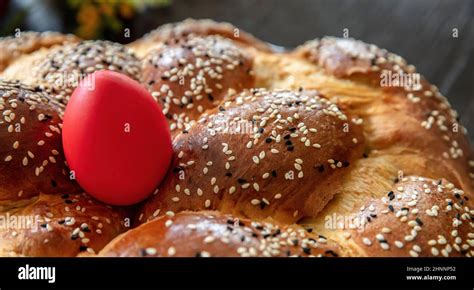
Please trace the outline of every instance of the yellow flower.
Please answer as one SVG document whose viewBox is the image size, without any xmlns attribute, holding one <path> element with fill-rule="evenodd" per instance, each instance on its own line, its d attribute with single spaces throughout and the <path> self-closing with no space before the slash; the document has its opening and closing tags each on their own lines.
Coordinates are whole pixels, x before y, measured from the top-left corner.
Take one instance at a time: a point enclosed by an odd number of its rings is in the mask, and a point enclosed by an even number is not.
<svg viewBox="0 0 474 290">
<path fill-rule="evenodd" d="M 93 22 L 97 22 L 99 18 L 99 13 L 94 5 L 86 4 L 81 6 L 77 15 L 77 21 L 80 23 Z"/>
<path fill-rule="evenodd" d="M 113 17 L 115 13 L 115 4 L 113 3 L 101 3 L 100 5 L 100 9 L 103 14 L 109 16 Z"/>
<path fill-rule="evenodd" d="M 120 15 L 126 19 L 129 19 L 133 17 L 134 13 L 134 8 L 129 5 L 125 3 L 121 3 L 119 6 L 119 9 Z"/>
<path fill-rule="evenodd" d="M 86 39 L 90 39 L 96 37 L 97 32 L 97 28 L 101 25 L 101 21 L 99 13 L 94 5 L 86 4 L 81 6 L 77 15 L 77 20 L 79 24 L 78 33 L 79 36 Z"/>
</svg>

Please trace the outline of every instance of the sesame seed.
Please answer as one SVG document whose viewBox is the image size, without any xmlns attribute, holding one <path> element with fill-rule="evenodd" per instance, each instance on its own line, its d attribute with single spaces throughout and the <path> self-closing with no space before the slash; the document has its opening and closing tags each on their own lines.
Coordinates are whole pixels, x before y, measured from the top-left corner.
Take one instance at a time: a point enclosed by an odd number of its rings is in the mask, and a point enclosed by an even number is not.
<svg viewBox="0 0 474 290">
<path fill-rule="evenodd" d="M 368 246 L 372 245 L 372 242 L 366 237 L 365 236 L 362 240 L 364 244 Z"/>
<path fill-rule="evenodd" d="M 410 256 L 414 257 L 418 257 L 420 255 L 418 253 L 412 250 L 409 251 Z"/>
<path fill-rule="evenodd" d="M 147 255 L 155 255 L 157 254 L 157 250 L 154 248 L 148 247 L 150 248 L 146 248 L 145 251 Z"/>
<path fill-rule="evenodd" d="M 256 199 L 252 199 L 251 202 L 252 205 L 258 205 L 262 202 L 260 200 Z"/>
<path fill-rule="evenodd" d="M 169 257 L 170 256 L 174 256 L 176 253 L 176 249 L 173 247 L 169 247 L 167 251 Z"/>
</svg>

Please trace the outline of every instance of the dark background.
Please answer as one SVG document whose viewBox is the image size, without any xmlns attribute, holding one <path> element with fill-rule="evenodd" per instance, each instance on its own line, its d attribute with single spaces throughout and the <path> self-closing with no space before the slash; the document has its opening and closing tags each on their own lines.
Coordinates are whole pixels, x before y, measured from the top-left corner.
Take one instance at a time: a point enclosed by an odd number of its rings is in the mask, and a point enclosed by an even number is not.
<svg viewBox="0 0 474 290">
<path fill-rule="evenodd" d="M 343 29 L 347 28 L 350 36 L 379 46 L 401 55 L 417 67 L 419 71 L 430 81 L 438 86 L 443 94 L 447 96 L 455 109 L 459 112 L 462 124 L 466 126 L 470 134 L 470 139 L 474 144 L 474 99 L 472 95 L 474 91 L 474 0 L 413 0 L 383 1 L 369 0 L 361 1 L 347 0 L 325 1 L 311 0 L 156 0 L 161 3 L 158 7 L 151 7 L 138 11 L 133 18 L 126 20 L 123 27 L 129 27 L 132 31 L 130 39 L 124 39 L 116 34 L 104 32 L 102 37 L 122 42 L 127 42 L 139 37 L 144 33 L 164 23 L 179 21 L 189 17 L 198 18 L 211 18 L 218 21 L 228 21 L 262 39 L 271 43 L 287 47 L 293 47 L 310 39 L 327 35 L 342 36 Z M 14 1 L 0 0 L 0 34 L 9 34 L 16 27 L 26 30 L 56 30 L 66 32 L 74 32 L 75 13 L 63 3 L 72 3 L 76 0 L 55 1 L 51 0 L 20 0 Z M 453 31 L 456 27 L 459 34 L 458 38 L 453 38 Z M 24 20 L 18 21 L 18 12 L 23 13 Z M 101 1 L 106 3 L 115 1 Z"/>
</svg>

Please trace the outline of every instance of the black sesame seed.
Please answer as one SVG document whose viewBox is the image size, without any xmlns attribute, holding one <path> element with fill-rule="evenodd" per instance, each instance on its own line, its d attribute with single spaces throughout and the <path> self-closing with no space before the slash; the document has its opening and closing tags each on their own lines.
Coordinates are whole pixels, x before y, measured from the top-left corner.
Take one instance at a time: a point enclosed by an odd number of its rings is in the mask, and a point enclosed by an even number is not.
<svg viewBox="0 0 474 290">
<path fill-rule="evenodd" d="M 417 218 L 415 220 L 419 226 L 423 226 L 423 221 L 422 223 L 421 219 Z"/>
<path fill-rule="evenodd" d="M 85 246 L 80 246 L 79 250 L 82 252 L 87 250 L 87 247 Z"/>
<path fill-rule="evenodd" d="M 238 178 L 237 180 L 239 184 L 242 184 L 247 183 L 247 180 L 242 178 Z"/>
<path fill-rule="evenodd" d="M 272 142 L 272 138 L 269 137 L 265 139 L 266 144 L 267 143 L 271 143 Z"/>
<path fill-rule="evenodd" d="M 145 257 L 143 256 L 147 256 L 146 250 L 144 249 L 140 249 L 140 256 Z"/>
<path fill-rule="evenodd" d="M 326 252 L 325 250 L 325 253 L 333 256 L 333 257 L 337 257 L 338 255 L 338 254 L 331 250 L 327 250 Z"/>
</svg>

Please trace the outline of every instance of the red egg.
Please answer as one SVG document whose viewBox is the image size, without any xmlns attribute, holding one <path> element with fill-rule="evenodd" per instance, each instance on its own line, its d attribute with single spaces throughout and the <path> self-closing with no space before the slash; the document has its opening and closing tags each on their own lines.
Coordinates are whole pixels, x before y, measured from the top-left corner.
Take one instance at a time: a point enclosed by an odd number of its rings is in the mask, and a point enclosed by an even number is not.
<svg viewBox="0 0 474 290">
<path fill-rule="evenodd" d="M 86 77 L 74 91 L 65 111 L 63 123 L 63 147 L 68 164 L 77 181 L 85 191 L 99 200 L 114 205 L 130 205 L 142 201 L 151 193 L 164 177 L 171 162 L 172 152 L 171 139 L 168 124 L 159 106 L 148 92 L 136 81 L 124 75 L 110 71 L 98 71 Z"/>
</svg>

